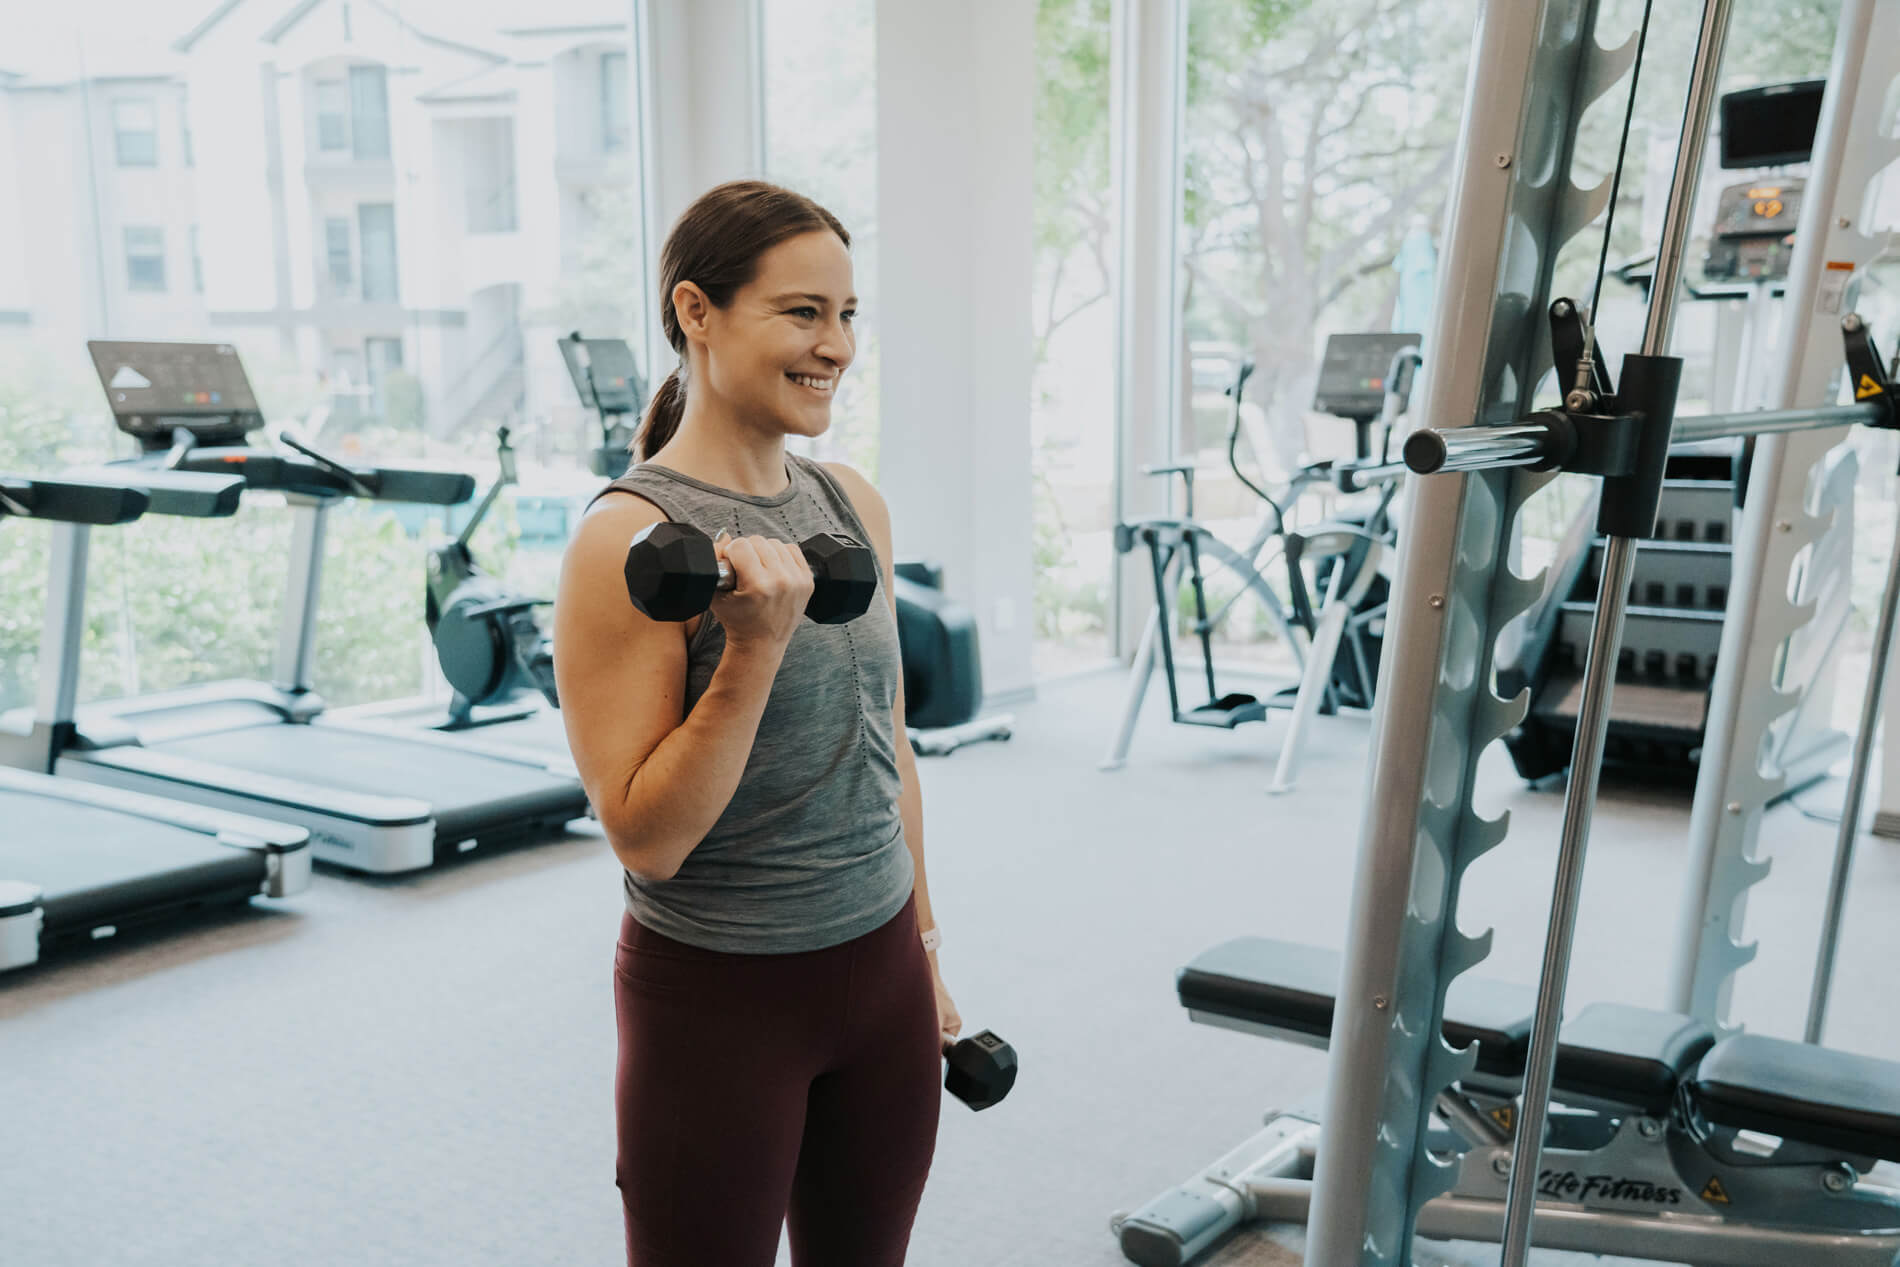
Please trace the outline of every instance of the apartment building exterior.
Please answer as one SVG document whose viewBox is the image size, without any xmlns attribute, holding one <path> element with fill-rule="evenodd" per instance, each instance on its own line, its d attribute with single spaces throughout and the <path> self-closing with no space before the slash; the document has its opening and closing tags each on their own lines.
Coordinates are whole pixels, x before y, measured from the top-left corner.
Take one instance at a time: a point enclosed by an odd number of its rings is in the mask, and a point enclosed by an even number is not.
<svg viewBox="0 0 1900 1267">
<path fill-rule="evenodd" d="M 126 47 L 88 38 L 80 56 L 56 55 L 16 67 L 0 52 L 0 170 L 37 175 L 0 188 L 0 339 L 79 342 L 88 337 L 228 339 L 261 363 L 318 371 L 333 409 L 416 423 L 441 436 L 481 423 L 572 415 L 578 409 L 554 345 L 563 316 L 562 293 L 598 224 L 602 194 L 628 189 L 636 174 L 624 3 L 583 0 L 536 5 L 537 26 L 476 26 L 457 8 L 359 0 L 225 0 L 169 47 Z"/>
</svg>

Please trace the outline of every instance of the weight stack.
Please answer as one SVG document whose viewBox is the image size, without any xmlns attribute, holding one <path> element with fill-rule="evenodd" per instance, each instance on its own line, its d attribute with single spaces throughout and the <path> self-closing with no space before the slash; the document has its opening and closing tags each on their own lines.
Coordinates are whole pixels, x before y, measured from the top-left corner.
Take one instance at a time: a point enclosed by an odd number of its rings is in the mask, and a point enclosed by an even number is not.
<svg viewBox="0 0 1900 1267">
<path fill-rule="evenodd" d="M 1733 529 L 1741 450 L 1738 443 L 1718 442 L 1672 449 L 1666 472 L 1655 538 L 1643 541 L 1637 553 L 1605 747 L 1604 763 L 1647 779 L 1692 787 L 1698 764 L 1730 583 Z M 1600 536 L 1588 546 L 1588 559 L 1565 596 L 1551 595 L 1559 609 L 1531 625 L 1545 629 L 1543 645 L 1526 649 L 1532 700 L 1525 722 L 1505 738 L 1519 775 L 1535 780 L 1565 769 L 1570 757 L 1605 544 Z"/>
</svg>

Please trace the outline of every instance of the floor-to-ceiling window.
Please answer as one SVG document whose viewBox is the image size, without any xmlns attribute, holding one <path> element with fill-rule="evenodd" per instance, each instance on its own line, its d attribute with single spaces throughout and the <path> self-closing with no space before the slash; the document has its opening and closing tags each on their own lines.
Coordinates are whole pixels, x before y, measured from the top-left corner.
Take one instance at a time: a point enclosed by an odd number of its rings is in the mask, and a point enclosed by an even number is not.
<svg viewBox="0 0 1900 1267">
<path fill-rule="evenodd" d="M 1186 0 L 1187 18 L 1182 220 L 1179 231 L 1180 402 L 1170 446 L 1173 461 L 1197 466 L 1196 511 L 1225 540 L 1240 547 L 1273 511 L 1248 483 L 1283 500 L 1294 522 L 1308 522 L 1331 509 L 1323 486 L 1290 501 L 1280 491 L 1304 462 L 1354 454 L 1354 424 L 1313 409 L 1316 378 L 1329 334 L 1383 331 L 1422 333 L 1428 314 L 1469 51 L 1473 0 L 1361 0 L 1324 4 Z M 1257 604 L 1241 603 L 1218 632 L 1220 655 L 1228 663 L 1288 663 L 1288 651 Z M 1255 366 L 1237 405 L 1230 393 L 1242 362 Z M 1218 574 L 1211 581 L 1217 607 L 1239 588 Z"/>
<path fill-rule="evenodd" d="M 637 65 L 630 62 L 629 4 L 600 4 L 586 21 L 435 0 L 307 7 L 269 43 L 233 37 L 245 16 L 187 0 L 100 0 L 80 19 L 48 15 L 8 36 L 0 87 L 0 371 L 0 469 L 51 471 L 68 462 L 126 456 L 85 345 L 89 339 L 216 341 L 237 347 L 269 421 L 350 462 L 451 464 L 492 479 L 498 428 L 509 427 L 522 478 L 472 543 L 482 563 L 532 594 L 551 595 L 562 545 L 599 478 L 600 423 L 578 396 L 555 341 L 569 332 L 628 339 L 641 368 L 655 303 L 645 284 Z M 290 510 L 253 494 L 235 523 L 156 518 L 95 533 L 83 693 L 107 697 L 270 669 L 290 539 Z M 315 684 L 335 704 L 438 689 L 421 614 L 425 541 L 459 527 L 468 509 L 345 504 L 333 511 Z M 0 710 L 32 698 L 48 528 L 9 520 L 0 531 Z"/>
<path fill-rule="evenodd" d="M 1099 664 L 1110 655 L 1115 457 L 1113 271 L 1115 255 L 1115 210 L 1110 178 L 1111 0 L 1038 0 L 1037 49 L 1034 336 L 1036 358 L 1031 419 L 1034 469 L 1035 669 L 1042 676 Z"/>
</svg>

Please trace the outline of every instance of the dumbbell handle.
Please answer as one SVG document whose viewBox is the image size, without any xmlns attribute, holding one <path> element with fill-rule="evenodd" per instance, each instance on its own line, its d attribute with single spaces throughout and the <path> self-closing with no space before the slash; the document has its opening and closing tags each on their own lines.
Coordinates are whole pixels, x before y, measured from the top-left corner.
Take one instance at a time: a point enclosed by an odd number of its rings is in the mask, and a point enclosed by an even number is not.
<svg viewBox="0 0 1900 1267">
<path fill-rule="evenodd" d="M 737 581 L 736 576 L 727 560 L 721 557 L 718 561 L 718 578 L 715 584 L 715 593 L 729 593 L 736 587 Z"/>
</svg>

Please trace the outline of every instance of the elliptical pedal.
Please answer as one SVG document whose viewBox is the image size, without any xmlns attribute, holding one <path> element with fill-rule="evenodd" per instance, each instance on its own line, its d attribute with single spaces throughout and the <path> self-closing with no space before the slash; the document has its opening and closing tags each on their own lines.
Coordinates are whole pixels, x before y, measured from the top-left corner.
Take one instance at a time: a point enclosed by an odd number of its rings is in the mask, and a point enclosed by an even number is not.
<svg viewBox="0 0 1900 1267">
<path fill-rule="evenodd" d="M 1269 706 L 1250 694 L 1236 692 L 1226 694 L 1201 706 L 1181 712 L 1175 720 L 1181 723 L 1230 730 L 1244 723 L 1265 720 Z"/>
</svg>

